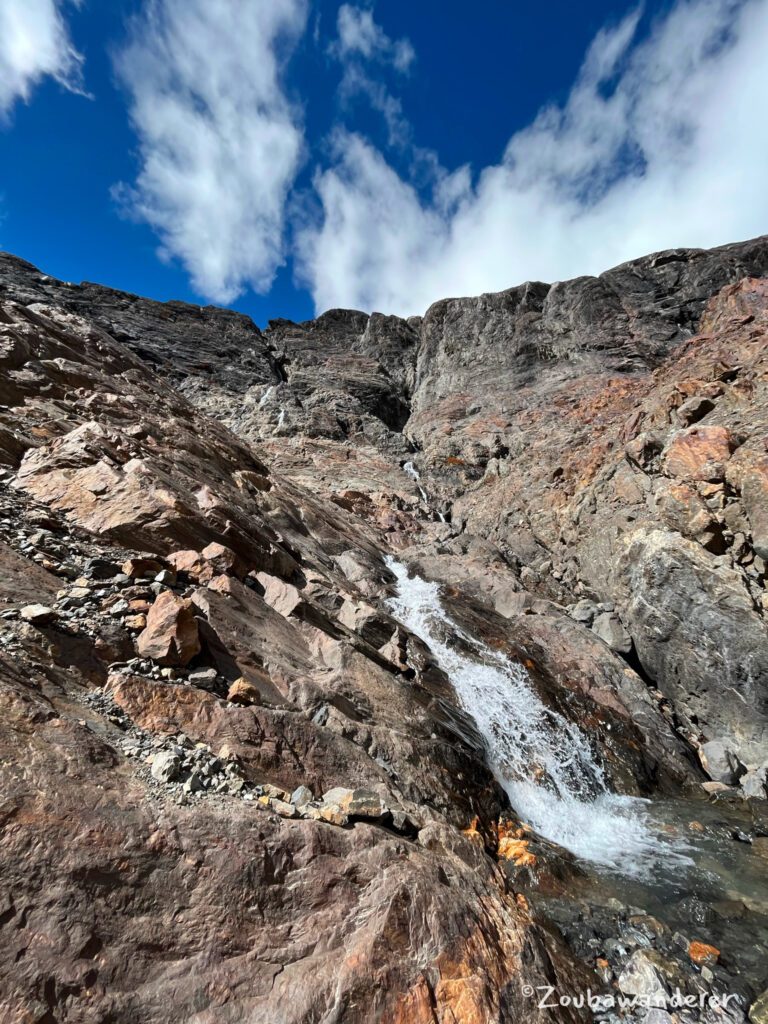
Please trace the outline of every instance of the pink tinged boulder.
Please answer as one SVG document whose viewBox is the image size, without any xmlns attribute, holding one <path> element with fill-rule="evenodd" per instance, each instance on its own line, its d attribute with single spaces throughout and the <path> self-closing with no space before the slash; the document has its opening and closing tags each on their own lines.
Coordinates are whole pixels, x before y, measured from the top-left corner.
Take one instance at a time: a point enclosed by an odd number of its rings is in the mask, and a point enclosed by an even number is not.
<svg viewBox="0 0 768 1024">
<path fill-rule="evenodd" d="M 285 617 L 289 616 L 303 604 L 303 597 L 297 587 L 284 581 L 277 577 L 264 572 L 260 572 L 254 576 L 263 589 L 263 599 L 265 603 Z"/>
<path fill-rule="evenodd" d="M 162 592 L 151 607 L 147 616 L 147 625 L 137 639 L 137 650 L 140 656 L 153 659 L 164 666 L 185 666 L 201 649 L 195 612 L 191 601 L 179 597 L 170 591 Z"/>
<path fill-rule="evenodd" d="M 210 567 L 212 575 L 229 574 L 238 577 L 245 576 L 246 569 L 241 560 L 231 549 L 217 542 L 212 542 L 202 550 L 201 556 Z"/>
<path fill-rule="evenodd" d="M 662 454 L 664 469 L 667 475 L 681 480 L 705 482 L 718 482 L 724 479 L 727 464 L 737 444 L 733 435 L 726 427 L 716 426 L 695 426 L 676 432 Z"/>
<path fill-rule="evenodd" d="M 176 572 L 185 574 L 201 583 L 207 583 L 215 577 L 226 574 L 241 577 L 245 575 L 245 567 L 240 558 L 229 548 L 217 542 L 212 542 L 199 552 L 194 550 L 188 549 L 177 551 L 169 555 L 167 559 Z"/>
</svg>

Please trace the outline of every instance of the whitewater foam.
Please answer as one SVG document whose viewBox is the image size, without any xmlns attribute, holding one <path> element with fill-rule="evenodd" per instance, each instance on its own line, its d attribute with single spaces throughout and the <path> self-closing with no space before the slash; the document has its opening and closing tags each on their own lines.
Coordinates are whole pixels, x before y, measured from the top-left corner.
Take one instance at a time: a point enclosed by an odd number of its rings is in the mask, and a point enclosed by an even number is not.
<svg viewBox="0 0 768 1024">
<path fill-rule="evenodd" d="M 635 876 L 647 875 L 658 862 L 688 861 L 682 848 L 675 848 L 658 830 L 648 812 L 649 802 L 612 793 L 587 739 L 577 725 L 543 703 L 532 685 L 526 669 L 468 634 L 444 611 L 438 585 L 408 574 L 408 569 L 390 555 L 386 563 L 398 580 L 398 595 L 389 602 L 393 616 L 428 644 L 442 670 L 449 676 L 462 706 L 474 719 L 486 743 L 489 764 L 517 814 L 538 833 L 584 859 Z"/>
</svg>

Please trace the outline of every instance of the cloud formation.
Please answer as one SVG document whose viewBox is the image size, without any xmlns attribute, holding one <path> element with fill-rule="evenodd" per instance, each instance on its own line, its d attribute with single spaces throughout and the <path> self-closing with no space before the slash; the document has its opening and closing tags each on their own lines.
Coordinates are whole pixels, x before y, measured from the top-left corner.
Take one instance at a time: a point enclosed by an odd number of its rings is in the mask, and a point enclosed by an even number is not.
<svg viewBox="0 0 768 1024">
<path fill-rule="evenodd" d="M 283 229 L 286 198 L 299 168 L 303 149 L 302 118 L 286 97 L 281 80 L 287 55 L 306 24 L 306 0 L 148 0 L 132 28 L 130 40 L 115 60 L 118 74 L 129 95 L 131 121 L 138 137 L 141 166 L 134 187 L 121 186 L 120 197 L 131 214 L 153 226 L 162 243 L 161 256 L 182 260 L 198 292 L 219 302 L 231 302 L 247 285 L 260 292 L 268 290 L 284 257 Z"/>
<path fill-rule="evenodd" d="M 366 138 L 347 131 L 336 132 L 331 165 L 317 171 L 314 184 L 322 204 L 322 217 L 299 232 L 298 262 L 302 279 L 310 288 L 318 310 L 340 305 L 408 314 L 422 311 L 438 297 L 502 289 L 526 279 L 555 280 L 602 270 L 638 254 L 679 245 L 710 246 L 768 231 L 768 120 L 761 116 L 760 103 L 768 91 L 768 4 L 763 0 L 679 0 L 643 41 L 636 42 L 638 13 L 597 34 L 564 107 L 546 107 L 529 127 L 511 137 L 500 162 L 473 175 L 467 166 L 450 173 L 436 164 L 431 195 L 425 199 Z M 366 32 L 350 32 L 349 40 L 367 40 Z"/>
<path fill-rule="evenodd" d="M 17 100 L 28 101 L 35 87 L 47 76 L 54 77 L 63 87 L 76 92 L 82 91 L 82 58 L 71 42 L 67 27 L 61 13 L 62 3 L 55 0 L 3 0 L 0 4 L 0 120 L 7 118 Z"/>
<path fill-rule="evenodd" d="M 357 7 L 351 4 L 343 4 L 339 9 L 337 19 L 338 40 L 335 48 L 341 59 L 354 55 L 392 65 L 397 71 L 404 72 L 409 69 L 415 57 L 414 49 L 408 39 L 392 40 L 376 22 L 370 9 Z"/>
<path fill-rule="evenodd" d="M 344 4 L 339 9 L 337 17 L 337 37 L 328 50 L 342 65 L 344 70 L 339 89 L 339 96 L 344 107 L 348 110 L 353 100 L 360 97 L 382 116 L 387 128 L 389 145 L 404 147 L 411 141 L 411 127 L 403 113 L 401 102 L 390 91 L 384 81 L 371 75 L 369 65 L 377 65 L 382 69 L 392 68 L 401 75 L 407 73 L 415 59 L 415 51 L 407 38 L 392 40 L 374 20 L 371 9 Z"/>
</svg>

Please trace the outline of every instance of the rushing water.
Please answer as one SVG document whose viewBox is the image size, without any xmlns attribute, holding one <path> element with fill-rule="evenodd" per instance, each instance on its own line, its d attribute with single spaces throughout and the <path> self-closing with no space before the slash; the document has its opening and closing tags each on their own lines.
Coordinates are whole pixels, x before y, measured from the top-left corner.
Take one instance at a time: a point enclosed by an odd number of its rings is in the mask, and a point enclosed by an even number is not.
<svg viewBox="0 0 768 1024">
<path fill-rule="evenodd" d="M 580 728 L 546 705 L 536 693 L 523 666 L 512 662 L 470 635 L 452 620 L 441 603 L 438 585 L 409 575 L 406 567 L 390 556 L 386 563 L 398 580 L 398 595 L 389 602 L 393 616 L 428 644 L 442 670 L 448 675 L 464 709 L 473 717 L 485 740 L 490 765 L 517 814 L 540 834 L 584 859 L 638 877 L 651 873 L 657 863 L 687 862 L 683 848 L 676 850 L 653 822 L 647 801 L 617 795 L 609 791 L 603 772 Z"/>
<path fill-rule="evenodd" d="M 429 500 L 426 491 L 420 483 L 420 474 L 414 465 L 412 461 L 406 461 L 402 467 L 403 471 L 416 482 L 419 491 L 422 499 L 425 503 Z"/>
</svg>

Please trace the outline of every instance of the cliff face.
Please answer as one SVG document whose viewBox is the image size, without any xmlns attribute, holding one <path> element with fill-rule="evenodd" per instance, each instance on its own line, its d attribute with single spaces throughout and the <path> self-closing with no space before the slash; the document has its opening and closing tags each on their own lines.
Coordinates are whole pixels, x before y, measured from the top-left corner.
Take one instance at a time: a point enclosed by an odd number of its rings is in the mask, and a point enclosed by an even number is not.
<svg viewBox="0 0 768 1024">
<path fill-rule="evenodd" d="M 623 794 L 691 793 L 709 779 L 762 802 L 768 754 L 768 636 L 765 625 L 768 507 L 768 238 L 705 252 L 678 250 L 635 261 L 599 277 L 436 303 L 421 319 L 335 310 L 304 324 L 273 320 L 265 331 L 231 311 L 146 300 L 94 285 L 58 283 L 12 255 L 0 255 L 0 761 L 2 775 L 0 1008 L 9 1021 L 473 1022 L 553 1019 L 523 994 L 532 977 L 581 984 L 594 965 L 537 920 L 520 891 L 534 855 L 487 763 L 487 746 L 429 645 L 391 616 L 389 554 L 446 584 L 445 605 L 464 632 L 526 668 L 543 704 L 584 731 L 612 789 Z M 573 865 L 544 870 L 551 891 L 560 891 Z"/>
</svg>

